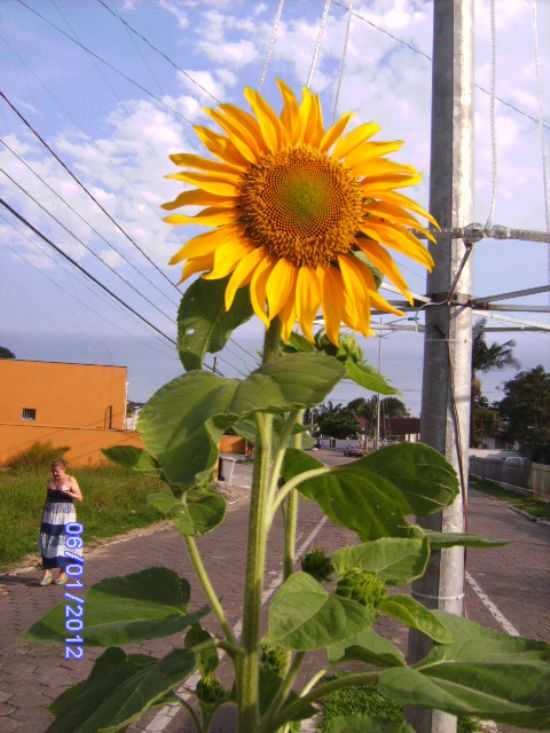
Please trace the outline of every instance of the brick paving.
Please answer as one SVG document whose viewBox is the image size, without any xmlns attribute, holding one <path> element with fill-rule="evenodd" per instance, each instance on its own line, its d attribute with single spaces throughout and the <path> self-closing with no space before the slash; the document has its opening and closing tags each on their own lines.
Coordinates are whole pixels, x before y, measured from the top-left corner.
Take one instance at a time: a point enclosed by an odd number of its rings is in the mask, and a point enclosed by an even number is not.
<svg viewBox="0 0 550 733">
<path fill-rule="evenodd" d="M 64 661 L 62 647 L 24 642 L 19 635 L 62 599 L 63 587 L 39 587 L 39 570 L 22 569 L 0 576 L 0 732 L 5 733 L 44 733 L 53 719 L 46 706 L 65 689 L 86 677 L 102 649 L 87 648 L 84 661 Z M 472 549 L 468 555 L 468 570 L 522 635 L 550 641 L 550 527 L 530 523 L 493 498 L 473 493 L 470 507 L 469 532 L 514 540 L 513 546 L 486 551 Z M 205 600 L 195 581 L 182 539 L 174 529 L 164 524 L 87 552 L 84 581 L 89 586 L 108 576 L 123 575 L 152 566 L 165 566 L 190 579 L 193 588 L 191 608 L 198 608 Z M 242 579 L 247 512 L 246 491 L 235 489 L 236 502 L 230 505 L 223 529 L 198 540 L 210 573 L 221 597 L 231 625 L 239 620 L 242 601 Z M 330 550 L 354 541 L 352 533 L 326 523 L 312 545 Z M 275 526 L 271 536 L 267 561 L 267 584 L 280 572 L 282 535 L 280 526 Z M 181 642 L 180 636 L 125 646 L 126 652 L 162 655 Z M 498 624 L 468 586 L 466 598 L 469 618 L 498 629 Z M 302 501 L 299 528 L 299 543 L 318 525 L 321 515 L 314 504 Z M 407 634 L 397 627 L 386 623 L 382 632 L 404 648 Z M 181 716 L 176 716 L 164 733 L 189 732 Z M 152 712 L 129 729 L 128 733 L 144 731 L 156 713 Z M 243 483 L 250 469 L 246 466 L 237 466 L 233 481 Z M 215 627 L 215 620 L 209 618 L 205 625 Z"/>
</svg>

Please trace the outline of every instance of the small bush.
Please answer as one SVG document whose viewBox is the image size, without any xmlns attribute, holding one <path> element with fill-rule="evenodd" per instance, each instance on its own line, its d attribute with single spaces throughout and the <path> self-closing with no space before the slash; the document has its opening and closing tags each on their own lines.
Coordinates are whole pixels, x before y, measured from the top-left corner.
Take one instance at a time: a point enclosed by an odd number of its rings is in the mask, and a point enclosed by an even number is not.
<svg viewBox="0 0 550 733">
<path fill-rule="evenodd" d="M 56 447 L 50 442 L 41 443 L 36 442 L 26 449 L 14 455 L 7 464 L 10 469 L 17 470 L 23 470 L 31 468 L 49 466 L 53 461 L 62 457 L 70 448 L 66 446 L 62 447 Z"/>
</svg>

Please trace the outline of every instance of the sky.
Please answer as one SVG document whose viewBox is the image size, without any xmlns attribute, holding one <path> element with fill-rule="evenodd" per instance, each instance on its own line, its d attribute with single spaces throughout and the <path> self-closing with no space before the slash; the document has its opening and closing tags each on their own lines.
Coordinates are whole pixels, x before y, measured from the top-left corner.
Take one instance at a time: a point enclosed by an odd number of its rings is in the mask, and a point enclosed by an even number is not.
<svg viewBox="0 0 550 733">
<path fill-rule="evenodd" d="M 286 0 L 276 35 L 272 27 L 279 0 L 103 0 L 162 53 L 155 51 L 96 0 L 4 0 L 0 5 L 0 88 L 157 266 L 153 267 L 94 204 L 0 98 L 0 138 L 47 182 L 49 189 L 4 145 L 0 143 L 0 196 L 78 262 L 169 337 L 175 337 L 179 271 L 167 264 L 171 255 L 194 231 L 165 225 L 160 204 L 177 196 L 181 185 L 163 177 L 173 171 L 169 153 L 200 150 L 191 124 L 210 124 L 202 108 L 213 105 L 212 96 L 244 106 L 243 86 L 257 87 L 265 74 L 263 90 L 269 101 L 279 106 L 274 80 L 279 77 L 298 90 L 308 77 L 325 0 Z M 0 343 L 25 359 L 125 364 L 129 370 L 129 399 L 144 402 L 160 386 L 183 371 L 175 348 L 169 341 L 114 302 L 0 207 Z M 496 225 L 542 230 L 546 229 L 540 127 L 529 116 L 538 117 L 541 102 L 547 125 L 550 118 L 550 1 L 538 1 L 539 62 L 545 89 L 537 86 L 532 0 L 496 0 L 496 93 L 526 114 L 496 102 L 496 127 L 491 134 L 489 95 L 475 88 L 475 221 L 488 221 L 494 179 L 493 136 L 496 149 Z M 432 3 L 421 0 L 354 0 L 337 111 L 354 110 L 358 121 L 377 120 L 383 129 L 378 138 L 407 140 L 397 159 L 416 166 L 425 176 L 421 185 L 407 193 L 428 205 L 431 78 Z M 548 284 L 546 245 L 528 242 L 484 240 L 475 246 L 472 291 L 478 296 Z M 413 414 L 420 410 L 423 338 L 421 333 L 396 332 L 381 340 L 382 371 L 393 381 Z M 331 119 L 342 60 L 347 19 L 347 0 L 332 0 L 311 89 L 321 94 L 326 119 Z M 255 368 L 264 328 L 255 318 L 237 330 L 219 358 L 218 367 L 226 376 L 242 376 Z M 476 1 L 475 84 L 490 88 L 492 48 L 489 0 Z M 542 364 L 550 370 L 550 333 L 489 333 L 490 340 L 515 339 L 517 356 L 524 370 Z M 483 391 L 491 401 L 501 398 L 501 386 L 515 371 L 503 371 L 482 377 Z M 413 292 L 425 293 L 425 272 L 412 262 L 400 261 Z M 354 384 L 343 382 L 330 397 L 344 403 L 362 394 Z M 367 360 L 377 364 L 378 340 L 361 340 Z M 498 314 L 549 324 L 548 314 Z M 545 294 L 509 302 L 546 305 Z M 546 130 L 544 144 L 550 150 L 550 132 Z"/>
</svg>

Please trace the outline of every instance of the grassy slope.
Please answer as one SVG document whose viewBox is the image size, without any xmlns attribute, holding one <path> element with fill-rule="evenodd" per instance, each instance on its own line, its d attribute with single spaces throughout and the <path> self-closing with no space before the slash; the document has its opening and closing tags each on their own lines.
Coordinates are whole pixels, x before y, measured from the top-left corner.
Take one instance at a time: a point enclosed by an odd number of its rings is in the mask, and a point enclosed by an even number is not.
<svg viewBox="0 0 550 733">
<path fill-rule="evenodd" d="M 80 485 L 84 496 L 83 504 L 76 503 L 78 520 L 84 524 L 84 539 L 87 544 L 93 539 L 108 537 L 139 527 L 143 527 L 162 519 L 161 515 L 146 503 L 146 495 L 163 490 L 163 486 L 157 478 L 113 467 L 77 469 L 72 470 Z M 36 552 L 39 560 L 37 545 L 42 511 L 45 499 L 48 470 L 29 469 L 24 471 L 0 473 L 0 568 L 4 568 L 30 553 Z"/>
<path fill-rule="evenodd" d="M 531 497 L 518 495 L 518 494 L 503 487 L 499 484 L 490 480 L 471 478 L 470 483 L 471 487 L 508 503 L 528 513 L 533 517 L 550 520 L 550 503 L 539 501 Z"/>
</svg>

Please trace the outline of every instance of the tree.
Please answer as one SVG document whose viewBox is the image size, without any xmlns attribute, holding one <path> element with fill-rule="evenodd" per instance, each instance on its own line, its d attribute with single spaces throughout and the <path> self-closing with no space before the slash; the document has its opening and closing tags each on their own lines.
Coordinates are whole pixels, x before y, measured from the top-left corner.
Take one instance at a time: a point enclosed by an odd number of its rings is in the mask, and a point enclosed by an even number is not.
<svg viewBox="0 0 550 733">
<path fill-rule="evenodd" d="M 520 363 L 515 357 L 513 351 L 516 345 L 515 340 L 509 340 L 503 343 L 492 342 L 489 346 L 485 340 L 487 319 L 483 318 L 474 323 L 472 333 L 472 377 L 477 372 L 487 372 L 495 370 L 501 370 L 508 367 L 520 368 Z"/>
<path fill-rule="evenodd" d="M 356 434 L 359 428 L 357 419 L 354 413 L 346 407 L 339 404 L 335 406 L 329 401 L 327 405 L 322 405 L 317 412 L 316 420 L 319 431 L 323 435 L 339 439 L 344 439 Z"/>
<path fill-rule="evenodd" d="M 409 417 L 409 412 L 406 406 L 402 401 L 395 397 L 385 397 L 381 403 L 381 411 L 385 418 L 402 417 Z"/>
<path fill-rule="evenodd" d="M 544 462 L 550 462 L 550 373 L 545 372 L 544 368 L 540 365 L 529 371 L 522 371 L 517 376 L 505 383 L 504 388 L 505 397 L 501 401 L 499 405 L 500 414 L 506 421 L 506 432 L 509 439 L 513 441 L 518 441 L 523 450 L 534 460 Z"/>
<path fill-rule="evenodd" d="M 493 435 L 496 430 L 495 416 L 486 413 L 487 401 L 482 394 L 480 381 L 477 375 L 478 372 L 487 372 L 495 370 L 501 370 L 508 367 L 520 368 L 520 363 L 515 357 L 513 351 L 516 345 L 514 340 L 509 340 L 503 343 L 494 342 L 489 345 L 486 341 L 486 327 L 487 319 L 483 318 L 474 323 L 472 334 L 472 360 L 470 440 L 472 446 L 478 446 L 484 436 Z"/>
<path fill-rule="evenodd" d="M 5 347 L 0 346 L 0 359 L 12 359 L 16 358 L 14 353 L 9 349 Z"/>
</svg>

